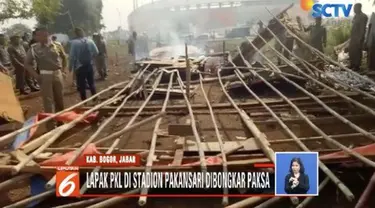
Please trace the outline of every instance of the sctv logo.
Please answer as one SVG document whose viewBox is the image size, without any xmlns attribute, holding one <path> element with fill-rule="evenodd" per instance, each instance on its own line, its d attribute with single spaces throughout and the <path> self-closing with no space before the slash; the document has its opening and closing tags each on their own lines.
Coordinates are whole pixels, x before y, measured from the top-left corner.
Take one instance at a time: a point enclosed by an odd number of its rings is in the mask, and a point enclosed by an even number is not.
<svg viewBox="0 0 375 208">
<path fill-rule="evenodd" d="M 300 4 L 302 9 L 306 11 L 312 11 L 312 16 L 315 17 L 339 17 L 340 15 L 340 11 L 342 12 L 343 16 L 348 17 L 352 9 L 353 5 L 354 4 L 337 4 L 339 3 L 333 4 L 321 4 L 317 3 L 313 0 L 300 0 Z"/>
</svg>

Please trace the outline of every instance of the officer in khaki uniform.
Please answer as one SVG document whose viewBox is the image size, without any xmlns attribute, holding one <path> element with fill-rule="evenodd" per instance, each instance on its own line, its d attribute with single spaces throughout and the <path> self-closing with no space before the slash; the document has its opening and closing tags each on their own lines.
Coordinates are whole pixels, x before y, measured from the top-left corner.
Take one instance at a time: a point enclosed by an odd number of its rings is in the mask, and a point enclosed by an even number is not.
<svg viewBox="0 0 375 208">
<path fill-rule="evenodd" d="M 38 28 L 36 31 L 37 43 L 31 45 L 30 49 L 27 54 L 25 61 L 25 67 L 29 72 L 33 76 L 37 79 L 40 84 L 41 92 L 43 101 L 44 111 L 47 113 L 53 113 L 61 111 L 64 109 L 63 90 L 63 75 L 67 66 L 67 58 L 63 48 L 61 44 L 54 42 L 49 39 L 49 34 L 46 28 Z M 47 125 L 48 130 L 51 130 L 55 128 L 55 123 L 50 121 Z M 34 68 L 34 61 L 36 62 L 39 70 L 39 75 Z"/>
</svg>

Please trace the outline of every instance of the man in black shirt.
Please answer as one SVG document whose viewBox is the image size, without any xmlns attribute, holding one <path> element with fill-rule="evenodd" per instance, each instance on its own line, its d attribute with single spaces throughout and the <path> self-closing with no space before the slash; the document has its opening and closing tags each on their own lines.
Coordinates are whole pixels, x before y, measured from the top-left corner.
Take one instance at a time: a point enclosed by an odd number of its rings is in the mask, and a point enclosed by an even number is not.
<svg viewBox="0 0 375 208">
<path fill-rule="evenodd" d="M 367 15 L 362 12 L 362 4 L 358 3 L 354 5 L 354 11 L 355 15 L 353 19 L 353 22 L 351 32 L 351 36 L 349 44 L 349 57 L 351 65 L 350 68 L 351 68 L 358 71 L 360 69 L 362 58 L 362 52 L 364 44 L 366 30 L 366 26 L 368 21 L 368 19 Z"/>
<path fill-rule="evenodd" d="M 307 28 L 307 31 L 310 31 L 310 42 L 311 46 L 315 48 L 321 52 L 323 52 L 323 47 L 327 46 L 326 45 L 327 37 L 327 32 L 325 27 L 321 25 L 322 21 L 322 19 L 321 17 L 317 17 L 315 20 L 315 25 L 313 25 Z"/>
</svg>

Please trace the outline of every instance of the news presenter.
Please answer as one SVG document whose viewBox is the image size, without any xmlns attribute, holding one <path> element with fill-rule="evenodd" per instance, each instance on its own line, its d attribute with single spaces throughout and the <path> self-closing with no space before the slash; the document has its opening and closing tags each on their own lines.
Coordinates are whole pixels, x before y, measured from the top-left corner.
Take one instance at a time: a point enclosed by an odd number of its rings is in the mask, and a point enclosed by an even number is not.
<svg viewBox="0 0 375 208">
<path fill-rule="evenodd" d="M 285 180 L 285 192 L 288 194 L 307 194 L 308 191 L 310 187 L 309 182 L 309 178 L 307 174 L 305 174 L 305 169 L 303 164 L 300 158 L 296 157 L 291 160 L 290 165 L 289 174 L 286 175 Z"/>
</svg>

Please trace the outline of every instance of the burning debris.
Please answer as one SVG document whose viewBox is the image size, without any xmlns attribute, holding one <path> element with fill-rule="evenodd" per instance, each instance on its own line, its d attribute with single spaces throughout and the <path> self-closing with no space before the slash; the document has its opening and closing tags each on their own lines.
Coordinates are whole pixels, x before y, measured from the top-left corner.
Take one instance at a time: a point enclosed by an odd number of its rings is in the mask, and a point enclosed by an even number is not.
<svg viewBox="0 0 375 208">
<path fill-rule="evenodd" d="M 167 46 L 154 49 L 150 51 L 150 58 L 152 59 L 159 60 L 178 59 L 185 56 L 185 46 L 183 45 L 174 45 L 172 46 Z M 204 51 L 203 51 L 197 47 L 189 45 L 188 46 L 188 56 L 191 57 L 198 57 L 204 54 Z"/>
</svg>

